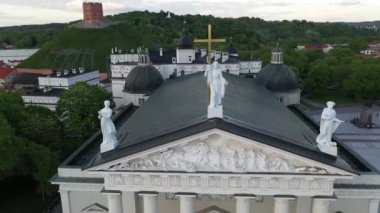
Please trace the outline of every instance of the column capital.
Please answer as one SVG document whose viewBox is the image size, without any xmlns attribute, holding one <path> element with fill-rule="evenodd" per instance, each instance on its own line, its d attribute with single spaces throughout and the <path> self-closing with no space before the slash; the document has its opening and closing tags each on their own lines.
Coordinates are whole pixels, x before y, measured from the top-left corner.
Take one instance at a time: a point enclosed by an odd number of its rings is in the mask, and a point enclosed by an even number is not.
<svg viewBox="0 0 380 213">
<path fill-rule="evenodd" d="M 233 195 L 235 199 L 236 198 L 249 199 L 255 199 L 256 197 L 256 195 L 250 194 L 235 194 Z"/>
<path fill-rule="evenodd" d="M 193 198 L 197 197 L 197 194 L 195 193 L 186 193 L 178 192 L 180 193 L 175 193 L 175 196 L 178 197 L 195 197 Z"/>
<path fill-rule="evenodd" d="M 100 192 L 103 194 L 110 195 L 121 196 L 121 191 L 113 190 L 107 190 L 103 188 Z"/>
<path fill-rule="evenodd" d="M 335 194 L 331 196 L 315 196 L 311 198 L 314 200 L 319 200 L 324 201 L 322 200 L 329 201 L 333 201 L 337 200 L 337 196 Z"/>
<path fill-rule="evenodd" d="M 275 195 L 273 196 L 275 200 L 295 200 L 296 198 L 296 196 L 290 195 Z"/>
<path fill-rule="evenodd" d="M 137 195 L 144 197 L 156 197 L 158 196 L 158 192 L 152 191 L 142 191 L 137 193 L 139 194 Z"/>
</svg>

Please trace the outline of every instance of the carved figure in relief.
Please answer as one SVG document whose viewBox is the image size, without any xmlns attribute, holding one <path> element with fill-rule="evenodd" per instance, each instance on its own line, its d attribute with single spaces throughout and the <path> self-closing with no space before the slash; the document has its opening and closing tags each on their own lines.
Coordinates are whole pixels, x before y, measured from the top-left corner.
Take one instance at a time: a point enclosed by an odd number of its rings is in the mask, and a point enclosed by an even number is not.
<svg viewBox="0 0 380 213">
<path fill-rule="evenodd" d="M 254 171 L 256 168 L 256 155 L 254 151 L 253 150 L 249 150 L 247 153 L 247 157 L 246 168 L 247 171 Z"/>
<path fill-rule="evenodd" d="M 258 169 L 262 171 L 268 170 L 267 169 L 267 160 L 266 162 L 267 156 L 265 154 L 260 151 L 259 152 L 258 150 L 256 159 L 257 167 Z"/>
<path fill-rule="evenodd" d="M 218 150 L 212 145 L 210 145 L 210 150 L 208 158 L 209 158 L 209 164 L 212 168 L 216 170 L 220 169 L 220 154 Z"/>
<path fill-rule="evenodd" d="M 223 149 L 221 159 L 222 157 L 222 162 L 221 162 L 223 170 L 224 169 L 234 171 L 236 170 L 236 166 L 237 160 L 236 151 L 232 149 L 227 145 L 223 145 Z"/>
<path fill-rule="evenodd" d="M 208 146 L 205 142 L 200 142 L 196 147 L 194 153 L 192 155 L 193 158 L 194 156 L 196 167 L 200 167 L 205 166 L 208 162 L 208 158 L 207 156 L 210 150 Z"/>
<path fill-rule="evenodd" d="M 278 157 L 271 157 L 269 162 L 270 162 L 269 164 L 270 170 L 275 171 L 288 171 L 293 170 L 290 167 L 289 163 Z"/>
<path fill-rule="evenodd" d="M 246 166 L 247 157 L 247 153 L 245 149 L 243 148 L 241 149 L 237 152 L 238 159 L 237 162 L 237 167 L 240 169 L 245 170 Z"/>
</svg>

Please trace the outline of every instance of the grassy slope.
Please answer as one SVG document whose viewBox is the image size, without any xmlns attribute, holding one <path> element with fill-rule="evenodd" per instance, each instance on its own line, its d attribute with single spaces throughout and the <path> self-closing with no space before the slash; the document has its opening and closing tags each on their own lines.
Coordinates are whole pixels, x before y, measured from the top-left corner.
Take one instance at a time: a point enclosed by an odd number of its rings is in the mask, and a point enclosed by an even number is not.
<svg viewBox="0 0 380 213">
<path fill-rule="evenodd" d="M 40 66 L 41 62 L 46 58 L 51 49 L 59 50 L 71 48 L 84 49 L 93 49 L 95 53 L 95 67 L 100 69 L 101 71 L 105 71 L 108 63 L 106 59 L 109 55 L 112 47 L 134 48 L 136 43 L 145 44 L 144 37 L 132 26 L 127 23 L 121 23 L 121 24 L 102 29 L 86 29 L 66 28 L 52 41 L 45 44 L 42 49 L 35 54 L 19 66 L 22 67 L 28 67 L 51 68 Z"/>
</svg>

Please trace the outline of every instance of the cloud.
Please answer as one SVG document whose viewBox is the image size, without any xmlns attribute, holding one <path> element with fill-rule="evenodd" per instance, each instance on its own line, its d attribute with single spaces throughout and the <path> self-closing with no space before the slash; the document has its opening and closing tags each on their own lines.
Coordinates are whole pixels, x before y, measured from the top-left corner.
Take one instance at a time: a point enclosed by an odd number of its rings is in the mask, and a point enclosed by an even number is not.
<svg viewBox="0 0 380 213">
<path fill-rule="evenodd" d="M 358 5 L 362 3 L 361 0 L 343 0 L 336 2 L 336 5 L 345 6 L 349 6 Z"/>
</svg>

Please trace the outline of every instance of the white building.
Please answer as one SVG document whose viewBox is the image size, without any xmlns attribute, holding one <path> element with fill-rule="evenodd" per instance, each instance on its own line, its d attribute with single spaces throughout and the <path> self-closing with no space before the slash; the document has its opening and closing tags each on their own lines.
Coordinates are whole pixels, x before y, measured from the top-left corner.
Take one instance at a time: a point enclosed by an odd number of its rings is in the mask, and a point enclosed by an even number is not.
<svg viewBox="0 0 380 213">
<path fill-rule="evenodd" d="M 48 76 L 38 77 L 38 86 L 39 90 L 26 93 L 22 97 L 25 105 L 34 105 L 47 107 L 51 110 L 55 110 L 59 99 L 60 94 L 71 86 L 78 82 L 84 82 L 90 85 L 99 85 L 99 71 L 97 70 L 86 71 L 84 68 L 79 68 L 78 70 L 76 69 L 60 71 L 55 71 L 52 76 Z"/>
<path fill-rule="evenodd" d="M 380 199 L 380 181 L 378 159 L 372 158 L 371 164 L 364 163 L 361 156 L 351 155 L 351 148 L 338 143 L 339 151 L 337 157 L 320 151 L 315 142 L 319 129 L 310 124 L 308 120 L 279 102 L 274 94 L 258 81 L 231 74 L 223 73 L 228 83 L 223 101 L 223 118 L 208 118 L 207 111 L 209 96 L 205 76 L 201 73 L 195 73 L 182 77 L 166 81 L 153 91 L 148 100 L 135 112 L 133 107 L 126 109 L 115 117 L 115 122 L 119 144 L 116 149 L 100 154 L 101 132 L 98 132 L 59 166 L 57 175 L 52 178 L 52 183 L 59 185 L 63 213 L 99 212 L 120 213 L 247 213 L 255 212 L 276 213 L 377 213 Z"/>
<path fill-rule="evenodd" d="M 186 30 L 184 29 L 180 38 L 175 52 L 166 51 L 161 48 L 156 51 L 140 48 L 136 50 L 133 49 L 126 52 L 116 48 L 112 50 L 110 57 L 111 61 L 111 74 L 112 88 L 114 101 L 117 106 L 126 105 L 130 103 L 130 101 L 124 99 L 125 96 L 123 92 L 127 77 L 134 68 L 140 64 L 149 64 L 158 70 L 164 80 L 175 77 L 178 77 L 199 72 L 204 72 L 207 67 L 207 53 L 206 49 L 198 49 L 194 47 L 193 39 L 188 35 Z M 222 70 L 227 73 L 238 75 L 250 74 L 255 74 L 259 72 L 262 65 L 261 61 L 254 60 L 245 61 L 240 59 L 236 50 L 230 41 L 225 51 L 219 51 L 213 50 L 211 54 L 212 56 L 212 60 L 217 60 L 221 65 Z"/>
<path fill-rule="evenodd" d="M 78 70 L 76 69 L 69 70 L 59 71 L 54 72 L 52 76 L 40 77 L 38 79 L 38 83 L 40 88 L 60 88 L 67 89 L 71 86 L 78 82 L 85 82 L 90 85 L 99 85 L 99 71 L 97 70 L 86 71 L 84 68 L 79 68 Z"/>
</svg>

